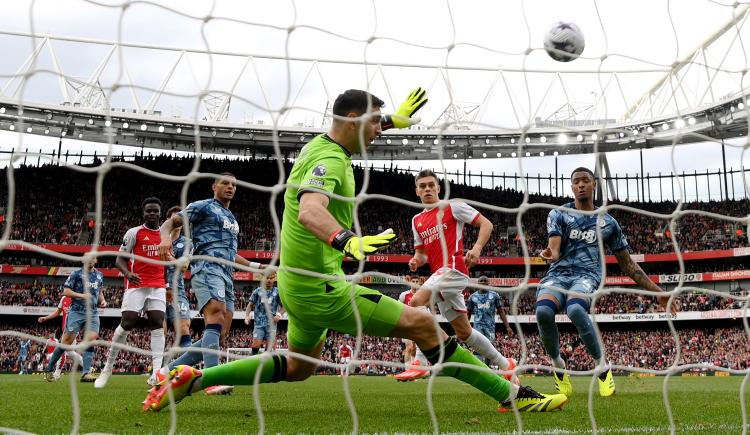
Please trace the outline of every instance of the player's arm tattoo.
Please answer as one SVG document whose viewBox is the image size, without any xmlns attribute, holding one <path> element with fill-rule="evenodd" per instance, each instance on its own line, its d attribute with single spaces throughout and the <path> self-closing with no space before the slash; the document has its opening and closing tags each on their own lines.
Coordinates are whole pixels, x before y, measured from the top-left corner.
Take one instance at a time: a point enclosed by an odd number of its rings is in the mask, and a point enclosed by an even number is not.
<svg viewBox="0 0 750 435">
<path fill-rule="evenodd" d="M 660 292 L 663 290 L 654 283 L 651 280 L 638 264 L 634 261 L 627 250 L 625 249 L 614 254 L 617 260 L 618 264 L 622 271 L 640 286 L 647 290 L 655 292 Z"/>
</svg>

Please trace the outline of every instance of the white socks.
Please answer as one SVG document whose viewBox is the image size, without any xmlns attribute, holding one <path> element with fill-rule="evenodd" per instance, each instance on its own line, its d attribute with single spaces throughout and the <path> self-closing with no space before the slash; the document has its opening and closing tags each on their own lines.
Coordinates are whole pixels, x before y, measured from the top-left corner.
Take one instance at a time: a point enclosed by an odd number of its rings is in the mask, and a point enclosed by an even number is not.
<svg viewBox="0 0 750 435">
<path fill-rule="evenodd" d="M 116 346 L 111 346 L 109 354 L 103 371 L 112 371 L 117 356 L 120 350 L 120 348 Z M 129 331 L 124 330 L 119 324 L 113 335 L 112 339 L 112 343 L 120 344 L 124 344 L 127 342 L 127 338 Z"/>
<path fill-rule="evenodd" d="M 472 328 L 472 332 L 465 342 L 467 345 L 487 359 L 493 364 L 504 370 L 508 368 L 509 364 L 507 359 L 496 349 L 489 339 L 476 330 Z"/>
<path fill-rule="evenodd" d="M 151 331 L 151 351 L 153 352 L 152 357 L 152 370 L 155 375 L 161 369 L 164 355 L 165 342 L 164 329 L 160 328 Z"/>
</svg>

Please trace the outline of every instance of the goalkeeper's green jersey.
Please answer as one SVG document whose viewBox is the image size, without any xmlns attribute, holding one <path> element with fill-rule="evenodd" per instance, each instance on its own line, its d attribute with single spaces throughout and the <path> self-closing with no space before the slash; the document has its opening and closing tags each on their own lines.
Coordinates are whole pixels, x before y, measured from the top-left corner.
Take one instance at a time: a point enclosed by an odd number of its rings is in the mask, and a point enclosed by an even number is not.
<svg viewBox="0 0 750 435">
<path fill-rule="evenodd" d="M 355 184 L 350 153 L 325 133 L 314 138 L 303 147 L 290 173 L 284 198 L 285 206 L 281 230 L 281 240 L 280 263 L 282 267 L 292 267 L 332 275 L 343 275 L 342 265 L 343 253 L 335 249 L 309 232 L 298 220 L 300 196 L 306 192 L 318 192 L 331 197 L 327 209 L 343 228 L 351 229 L 354 201 L 343 201 L 332 197 L 332 193 L 347 198 L 355 198 Z M 306 275 L 304 279 L 313 279 Z"/>
</svg>

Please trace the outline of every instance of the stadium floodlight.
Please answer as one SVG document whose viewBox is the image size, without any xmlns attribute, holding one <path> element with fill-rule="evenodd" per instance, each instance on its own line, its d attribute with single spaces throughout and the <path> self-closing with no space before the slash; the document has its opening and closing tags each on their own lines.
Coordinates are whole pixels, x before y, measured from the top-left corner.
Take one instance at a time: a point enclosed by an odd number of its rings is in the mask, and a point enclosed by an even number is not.
<svg viewBox="0 0 750 435">
<path fill-rule="evenodd" d="M 583 141 L 583 135 L 579 134 L 576 136 L 576 140 L 579 142 Z"/>
<path fill-rule="evenodd" d="M 539 154 L 540 157 L 544 157 L 545 155 L 545 154 L 542 150 Z"/>
<path fill-rule="evenodd" d="M 83 133 L 79 133 L 78 136 L 79 139 L 82 139 L 83 135 Z"/>
<path fill-rule="evenodd" d="M 733 105 L 731 106 L 730 107 L 730 112 L 735 112 L 735 110 L 736 110 L 734 105 Z"/>
<path fill-rule="evenodd" d="M 64 137 L 67 135 L 67 131 L 66 129 L 62 129 L 61 132 L 61 136 Z"/>
<path fill-rule="evenodd" d="M 558 136 L 558 143 L 561 144 L 566 144 L 568 139 L 567 135 L 563 133 L 560 133 Z"/>
<path fill-rule="evenodd" d="M 547 140 L 546 136 L 541 136 L 540 138 L 540 142 L 542 143 L 546 143 L 547 141 Z"/>
<path fill-rule="evenodd" d="M 404 145 L 408 145 L 409 142 L 407 138 L 403 138 L 402 140 L 402 144 Z"/>
<path fill-rule="evenodd" d="M 392 142 L 390 138 L 388 139 L 386 139 L 386 144 L 390 145 Z"/>
<path fill-rule="evenodd" d="M 595 131 L 593 134 L 592 132 L 591 139 L 593 141 L 597 141 L 598 139 L 598 135 Z"/>
<path fill-rule="evenodd" d="M 512 157 L 516 157 L 517 156 L 516 152 L 512 152 L 511 155 Z"/>
<path fill-rule="evenodd" d="M 482 155 L 483 158 L 486 158 L 487 156 L 486 152 L 483 152 Z"/>
<path fill-rule="evenodd" d="M 556 158 L 559 154 L 558 151 L 554 151 L 553 154 Z"/>
<path fill-rule="evenodd" d="M 525 154 L 526 157 L 530 157 L 531 153 L 530 155 L 530 152 L 527 151 Z"/>
<path fill-rule="evenodd" d="M 647 131 L 647 133 L 651 134 L 655 131 L 654 130 L 653 126 L 648 126 Z"/>
<path fill-rule="evenodd" d="M 739 110 L 743 110 L 745 106 L 744 105 L 741 101 L 740 103 L 738 103 L 737 107 Z"/>
<path fill-rule="evenodd" d="M 697 120 L 693 117 L 689 117 L 687 123 L 688 121 L 688 125 L 695 125 L 696 121 Z"/>
<path fill-rule="evenodd" d="M 424 139 L 419 139 L 418 142 L 419 145 L 423 145 L 424 143 Z"/>
<path fill-rule="evenodd" d="M 437 145 L 439 144 L 439 140 L 438 139 L 434 139 L 433 141 L 433 145 Z"/>
<path fill-rule="evenodd" d="M 88 119 L 88 124 L 91 125 L 95 124 L 94 123 L 94 120 L 91 118 Z"/>
<path fill-rule="evenodd" d="M 50 131 L 49 128 L 45 128 L 44 132 L 45 134 L 49 134 Z"/>
<path fill-rule="evenodd" d="M 26 128 L 27 133 L 31 133 L 33 129 L 32 128 L 30 125 L 28 128 L 27 126 L 27 130 Z"/>
<path fill-rule="evenodd" d="M 511 144 L 515 144 L 515 138 L 511 138 L 510 141 Z"/>
<path fill-rule="evenodd" d="M 669 128 L 670 128 L 668 123 L 664 123 L 663 125 L 662 123 L 662 130 L 665 131 L 669 130 Z"/>
<path fill-rule="evenodd" d="M 140 130 L 142 131 L 146 131 L 148 127 L 146 127 L 148 126 L 144 123 L 140 125 Z"/>
<path fill-rule="evenodd" d="M 525 141 L 528 145 L 531 141 L 530 136 L 529 138 L 528 135 L 525 139 Z"/>
<path fill-rule="evenodd" d="M 123 122 L 122 127 L 124 129 L 128 129 L 129 127 L 129 123 L 127 122 Z"/>
<path fill-rule="evenodd" d="M 0 114 L 4 114 L 6 112 L 6 108 L 4 107 L 0 107 Z"/>
<path fill-rule="evenodd" d="M 451 139 L 450 142 L 451 145 L 455 145 L 456 142 L 455 139 Z"/>
<path fill-rule="evenodd" d="M 685 127 L 686 124 L 684 120 L 680 118 L 678 118 L 675 122 L 675 127 L 679 129 Z"/>
<path fill-rule="evenodd" d="M 490 139 L 488 138 L 485 139 L 485 144 L 488 145 L 490 144 Z"/>
<path fill-rule="evenodd" d="M 13 131 L 15 130 L 15 126 L 12 124 L 10 124 L 9 129 L 9 130 Z"/>
<path fill-rule="evenodd" d="M 180 134 L 182 133 L 182 129 L 181 127 L 177 127 L 176 131 L 179 135 Z"/>
<path fill-rule="evenodd" d="M 111 125 L 111 121 L 109 120 L 105 120 L 105 124 L 104 122 L 105 127 L 110 127 Z"/>
<path fill-rule="evenodd" d="M 622 138 L 626 135 L 625 134 L 624 132 L 620 132 L 619 135 L 620 138 Z"/>
<path fill-rule="evenodd" d="M 497 152 L 496 155 L 498 158 L 501 157 L 501 153 L 499 152 Z"/>
<path fill-rule="evenodd" d="M 217 133 L 216 129 L 212 129 L 211 132 L 211 136 L 214 137 L 218 134 Z"/>
<path fill-rule="evenodd" d="M 161 124 L 158 128 L 158 132 L 161 133 L 163 133 L 165 130 L 164 126 L 162 125 Z"/>
<path fill-rule="evenodd" d="M 456 154 L 455 152 L 453 155 L 454 158 L 457 158 L 458 156 L 457 152 Z"/>
</svg>

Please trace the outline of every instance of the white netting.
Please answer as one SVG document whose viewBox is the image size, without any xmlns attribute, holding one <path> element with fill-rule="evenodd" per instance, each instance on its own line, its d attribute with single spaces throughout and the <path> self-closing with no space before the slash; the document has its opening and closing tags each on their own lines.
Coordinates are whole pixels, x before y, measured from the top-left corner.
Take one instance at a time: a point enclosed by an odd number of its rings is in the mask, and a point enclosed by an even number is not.
<svg viewBox="0 0 750 435">
<path fill-rule="evenodd" d="M 115 253 L 100 250 L 106 177 L 113 170 L 131 170 L 139 183 L 181 183 L 180 204 L 187 205 L 190 185 L 217 176 L 200 168 L 205 155 L 263 153 L 261 136 L 248 130 L 267 131 L 265 154 L 273 155 L 279 178 L 266 185 L 237 180 L 239 188 L 267 195 L 271 211 L 284 191 L 287 174 L 282 157 L 291 157 L 318 127 L 329 125 L 331 117 L 324 105 L 346 88 L 366 89 L 395 107 L 411 87 L 426 86 L 430 101 L 420 114 L 423 124 L 404 133 L 385 134 L 362 157 L 365 163 L 364 181 L 353 200 L 356 208 L 370 201 L 388 201 L 416 211 L 423 205 L 370 189 L 369 158 L 434 158 L 446 173 L 446 159 L 478 157 L 489 152 L 517 159 L 517 174 L 525 174 L 524 158 L 547 151 L 553 142 L 568 152 L 592 152 L 598 174 L 603 174 L 603 152 L 668 143 L 672 154 L 669 170 L 678 175 L 677 155 L 681 141 L 725 144 L 723 137 L 739 136 L 731 126 L 745 123 L 750 104 L 745 104 L 747 60 L 744 39 L 748 4 L 707 2 L 697 14 L 691 6 L 666 2 L 655 9 L 651 2 L 615 6 L 596 3 L 568 10 L 537 3 L 465 5 L 454 2 L 405 5 L 401 2 L 259 5 L 213 3 L 209 6 L 166 5 L 147 1 L 106 2 L 86 1 L 68 11 L 88 18 L 92 35 L 48 34 L 44 23 L 61 6 L 42 2 L 10 5 L 27 20 L 3 19 L 1 54 L 10 66 L 2 69 L 0 129 L 39 134 L 40 123 L 28 113 L 47 110 L 50 126 L 44 134 L 108 142 L 99 166 L 72 165 L 58 153 L 53 162 L 96 177 L 91 256 L 112 257 Z M 603 203 L 595 215 L 615 209 L 669 221 L 670 237 L 680 265 L 680 277 L 670 300 L 687 291 L 705 292 L 724 299 L 727 294 L 684 284 L 684 261 L 676 234 L 677 220 L 690 214 L 745 225 L 748 219 L 685 208 L 684 178 L 677 177 L 679 200 L 671 213 L 657 213 L 607 201 L 612 193 L 603 180 Z M 549 23 L 563 18 L 575 21 L 586 32 L 587 48 L 582 57 L 571 64 L 552 63 L 541 48 L 541 36 Z M 482 211 L 515 214 L 525 265 L 524 279 L 515 288 L 489 288 L 513 296 L 513 314 L 517 316 L 519 297 L 533 285 L 523 215 L 535 209 L 551 210 L 556 205 L 530 202 L 526 179 L 521 177 L 522 203 L 509 206 L 467 200 Z M 123 161 L 113 161 L 121 144 L 195 153 L 191 170 L 181 175 L 161 173 Z M 11 237 L 17 193 L 13 167 L 32 153 L 26 144 L 34 136 L 21 135 L 8 160 L 6 218 L 1 247 L 12 245 L 72 263 L 82 259 Z M 661 370 L 616 365 L 621 370 L 665 375 L 662 394 L 670 433 L 678 430 L 669 401 L 669 377 L 697 365 L 681 363 L 679 337 L 671 319 L 667 319 L 678 353 L 668 368 Z M 192 143 L 137 136 L 162 122 L 173 132 L 194 131 Z M 750 371 L 710 365 L 701 368 L 746 375 L 739 392 L 743 433 L 747 433 L 746 386 Z M 352 430 L 358 432 L 358 415 L 346 375 L 341 381 L 353 423 Z M 71 376 L 72 434 L 80 428 L 77 387 Z M 351 364 L 404 365 L 386 361 L 359 361 L 363 336 L 357 335 Z M 366 271 L 363 261 L 356 272 L 344 279 L 355 283 L 367 277 L 393 278 L 386 274 Z M 520 369 L 551 370 L 549 366 L 529 364 L 521 326 Z M 593 403 L 595 380 L 593 376 L 588 392 L 588 414 L 592 432 L 598 432 Z M 212 137 L 238 134 L 251 146 L 223 146 Z M 433 375 L 425 397 L 435 432 L 441 431 L 432 401 Z M 264 415 L 259 396 L 259 370 L 253 392 L 261 432 L 264 428 Z M 602 286 L 596 298 L 612 293 L 647 294 L 630 288 Z M 31 339 L 41 343 L 47 339 L 5 330 L 0 335 Z M 725 145 L 742 149 L 742 183 L 747 190 L 743 161 L 747 141 Z M 99 130 L 81 119 L 102 117 L 105 127 Z M 577 374 L 595 376 L 608 368 L 601 366 Z M 170 433 L 176 431 L 177 411 L 172 405 Z M 277 236 L 280 229 L 277 213 L 269 213 Z M 367 216 L 354 215 L 357 233 Z M 56 116 L 68 108 L 71 117 L 58 122 Z M 657 42 L 644 28 L 659 28 Z M 444 184 L 444 199 L 452 198 L 449 183 Z M 517 431 L 523 431 L 523 419 L 516 412 Z M 147 354 L 143 349 L 125 346 L 128 351 Z M 147 38 L 151 31 L 169 38 Z M 278 266 L 277 249 L 269 263 Z M 750 338 L 750 327 L 744 315 L 744 328 Z M 269 359 L 283 349 L 261 356 Z M 129 29 L 140 25 L 149 32 Z M 604 251 L 599 229 L 599 249 Z"/>
</svg>

